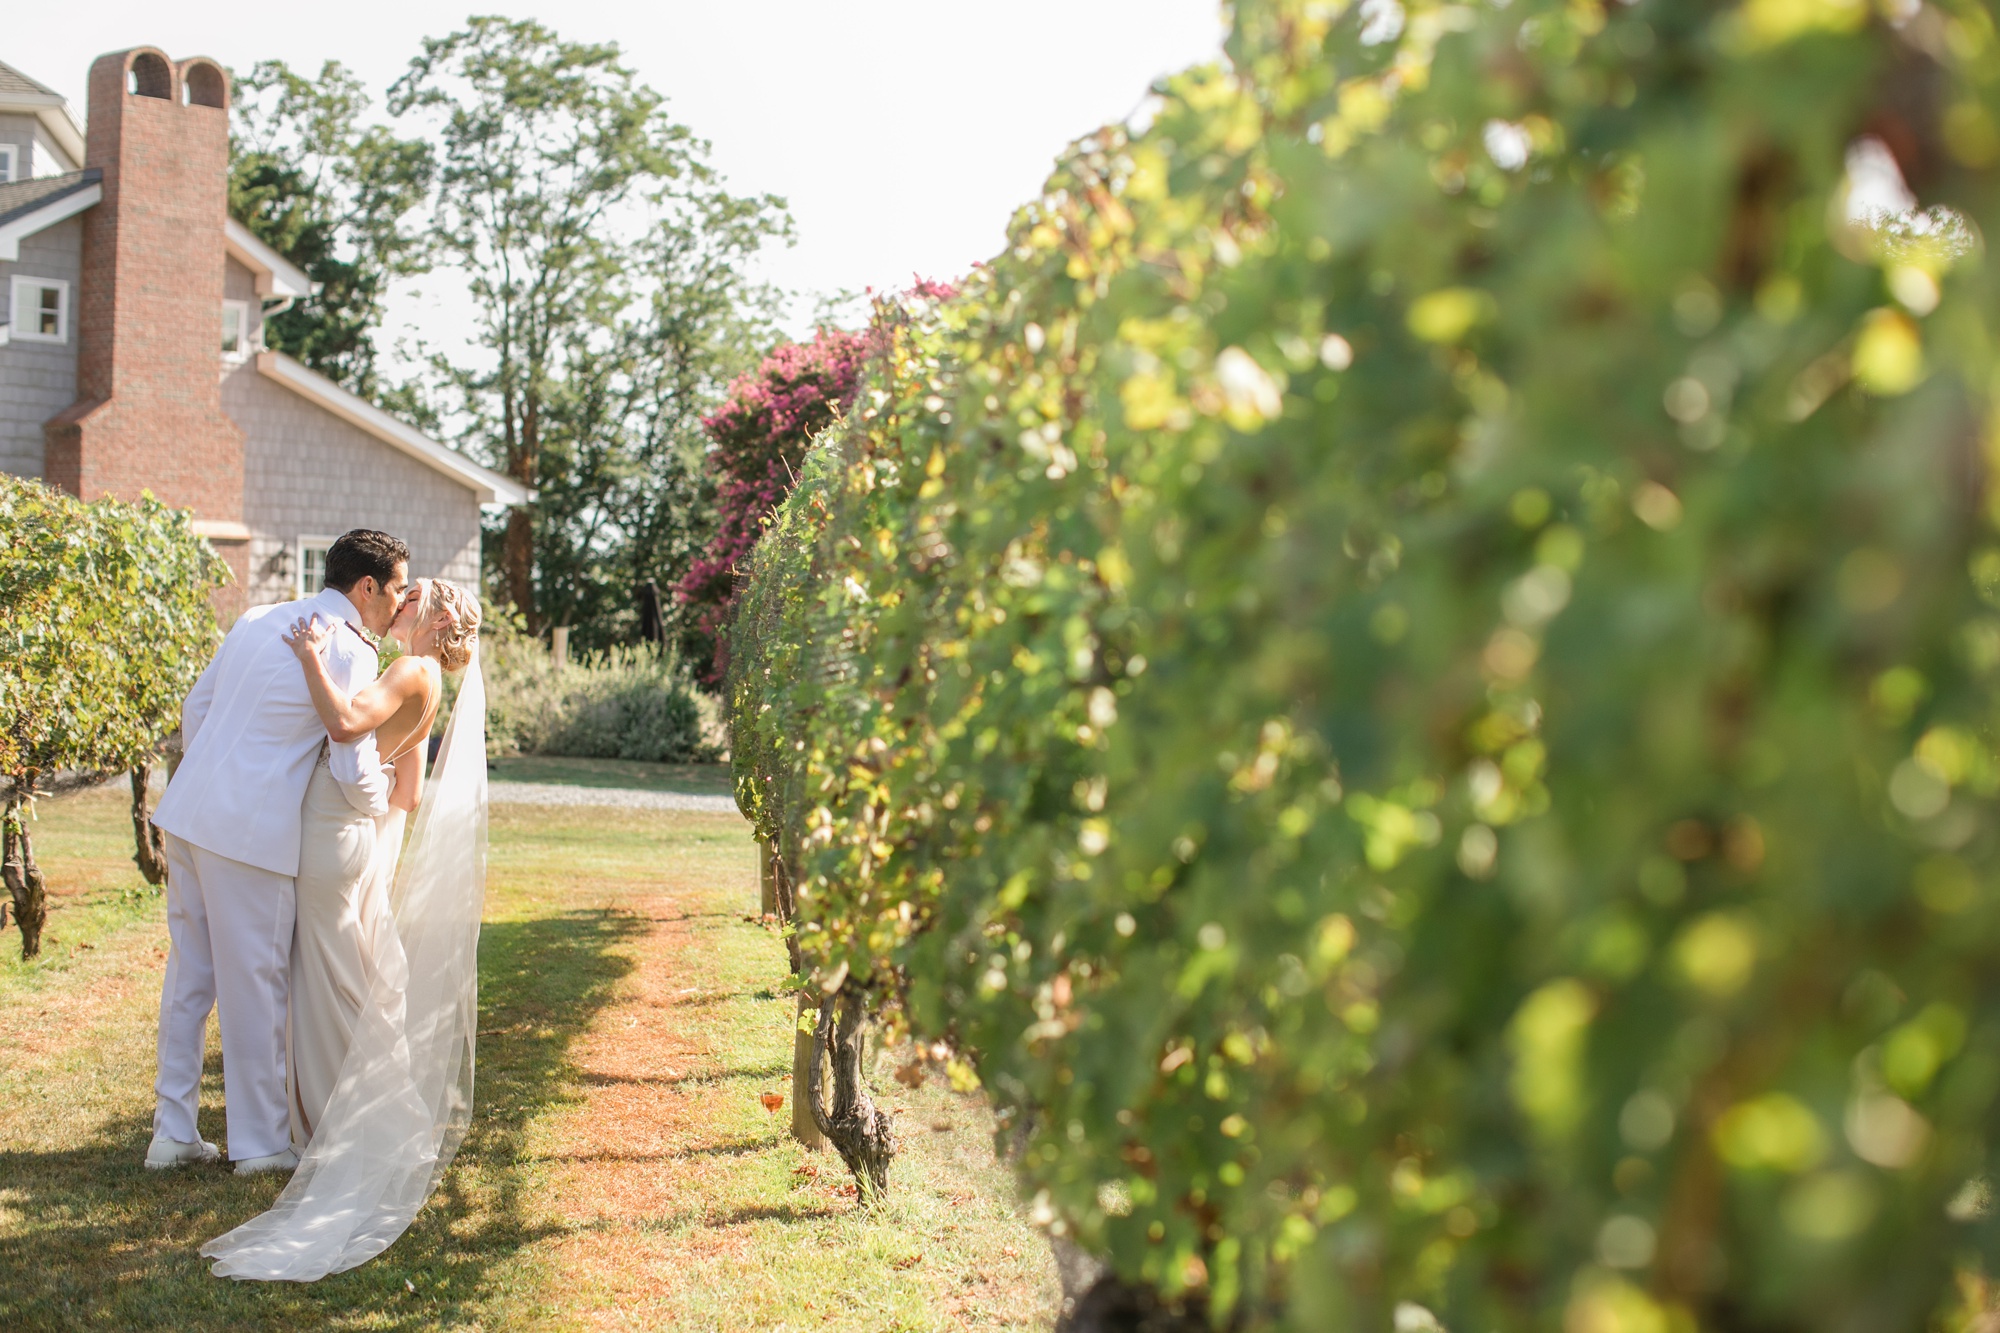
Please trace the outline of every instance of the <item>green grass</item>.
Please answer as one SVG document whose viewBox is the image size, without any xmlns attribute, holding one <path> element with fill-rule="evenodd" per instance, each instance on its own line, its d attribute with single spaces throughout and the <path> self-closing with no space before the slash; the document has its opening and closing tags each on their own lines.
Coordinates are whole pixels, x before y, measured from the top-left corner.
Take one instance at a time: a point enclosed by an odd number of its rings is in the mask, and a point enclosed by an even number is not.
<svg viewBox="0 0 2000 1333">
<path fill-rule="evenodd" d="M 733 790 L 728 764 L 667 764 L 625 760 L 572 758 L 534 755 L 489 760 L 489 774 L 494 780 L 607 788 L 624 788 L 693 795 L 731 795 Z"/>
<path fill-rule="evenodd" d="M 632 1328 L 852 1330 L 1047 1327 L 1056 1295 L 1045 1242 L 1021 1221 L 1009 1174 L 993 1162 L 983 1106 L 932 1084 L 912 1092 L 878 1079 L 884 1101 L 900 1108 L 904 1148 L 887 1206 L 863 1210 L 837 1189 L 845 1177 L 836 1157 L 804 1152 L 756 1099 L 786 1084 L 792 1013 L 777 939 L 744 917 L 755 906 L 754 850 L 735 816 L 508 806 L 493 809 L 487 922 L 481 940 L 481 1033 L 474 1127 L 444 1187 L 408 1234 L 377 1261 L 309 1286 L 234 1283 L 210 1277 L 196 1247 L 267 1206 L 280 1184 L 207 1167 L 154 1175 L 139 1166 L 150 1131 L 153 1022 L 165 945 L 160 898 L 133 889 L 121 791 L 43 804 L 41 858 L 61 890 L 45 962 L 0 965 L 10 1055 L 0 1067 L 0 1330 L 523 1329 Z M 203 1132 L 222 1139 L 220 1071 L 211 1033 Z"/>
<path fill-rule="evenodd" d="M 122 780 L 80 794 L 38 802 L 28 826 L 45 879 L 52 912 L 42 938 L 42 955 L 29 964 L 20 961 L 20 934 L 11 926 L 0 934 L 0 1004 L 32 994 L 89 964 L 87 955 L 107 939 L 147 930 L 160 915 L 161 894 L 143 881 L 133 860 L 135 846 L 129 810 L 130 789 Z"/>
</svg>

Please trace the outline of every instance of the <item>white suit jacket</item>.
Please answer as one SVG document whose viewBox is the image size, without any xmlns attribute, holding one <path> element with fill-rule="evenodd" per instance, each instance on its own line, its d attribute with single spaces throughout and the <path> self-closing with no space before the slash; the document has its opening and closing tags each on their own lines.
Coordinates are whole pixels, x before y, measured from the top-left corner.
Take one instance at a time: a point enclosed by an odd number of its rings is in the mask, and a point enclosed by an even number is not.
<svg viewBox="0 0 2000 1333">
<path fill-rule="evenodd" d="M 344 594 L 329 587 L 312 598 L 254 608 L 239 618 L 182 706 L 183 755 L 152 820 L 162 830 L 212 853 L 286 876 L 297 875 L 304 796 L 326 731 L 313 705 L 301 664 L 281 637 L 296 619 L 314 616 L 339 623 L 322 652 L 334 685 L 351 695 L 376 679 L 378 655 L 357 629 L 361 617 Z M 371 733 L 356 742 L 332 745 L 329 766 L 353 805 L 364 814 L 384 814 L 390 787 Z"/>
</svg>

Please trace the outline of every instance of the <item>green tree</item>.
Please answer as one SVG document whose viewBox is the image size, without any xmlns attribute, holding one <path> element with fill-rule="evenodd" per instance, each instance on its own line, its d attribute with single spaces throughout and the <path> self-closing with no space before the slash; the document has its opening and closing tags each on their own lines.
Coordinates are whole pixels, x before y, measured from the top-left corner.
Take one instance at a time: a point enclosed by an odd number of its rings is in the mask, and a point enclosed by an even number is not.
<svg viewBox="0 0 2000 1333">
<path fill-rule="evenodd" d="M 230 211 L 257 236 L 296 264 L 318 285 L 317 293 L 266 319 L 265 341 L 360 395 L 374 397 L 383 387 L 379 382 L 375 339 L 390 283 L 424 270 L 428 249 L 412 218 L 427 197 L 431 173 L 430 150 L 421 140 L 399 138 L 385 125 L 363 123 L 371 103 L 360 81 L 338 62 L 328 61 L 315 79 L 297 74 L 281 61 L 263 61 L 234 84 Z"/>
<path fill-rule="evenodd" d="M 783 233 L 783 218 L 759 202 L 716 192 L 694 202 L 683 221 L 657 226 L 633 248 L 634 297 L 603 346 L 579 345 L 568 356 L 569 372 L 548 405 L 537 511 L 536 590 L 546 623 L 575 626 L 574 645 L 596 649 L 633 638 L 638 629 L 631 591 L 640 583 L 657 586 L 670 617 L 672 588 L 696 557 L 712 526 L 713 484 L 704 465 L 707 438 L 701 424 L 733 377 L 750 366 L 773 336 L 774 293 L 746 279 L 746 264 L 766 242 Z"/>
<path fill-rule="evenodd" d="M 463 31 L 428 41 L 389 97 L 393 113 L 435 118 L 437 175 L 431 215 L 440 257 L 465 275 L 478 314 L 480 365 L 433 358 L 433 370 L 457 394 L 475 439 L 508 475 L 549 492 L 546 504 L 512 509 L 500 538 L 499 565 L 507 593 L 537 631 L 558 614 L 597 599 L 679 540 L 697 401 L 734 368 L 757 332 L 764 296 L 741 277 L 740 262 L 767 239 L 789 232 L 781 200 L 729 196 L 705 161 L 706 146 L 665 113 L 661 96 L 639 82 L 614 45 L 571 43 L 535 22 L 475 17 Z M 620 563 L 609 555 L 636 531 L 646 531 L 654 547 Z M 556 586 L 546 596 L 537 586 L 537 554 L 549 555 Z"/>
<path fill-rule="evenodd" d="M 37 955 L 48 908 L 24 808 L 39 796 L 52 793 L 66 777 L 134 770 L 134 824 L 140 865 L 156 883 L 158 851 L 147 815 L 144 772 L 178 723 L 180 704 L 218 642 L 212 591 L 227 581 L 227 568 L 193 529 L 188 516 L 147 498 L 135 506 L 107 499 L 87 505 L 32 481 L 0 476 L 0 780 L 4 785 L 0 863 L 26 959 Z"/>
</svg>

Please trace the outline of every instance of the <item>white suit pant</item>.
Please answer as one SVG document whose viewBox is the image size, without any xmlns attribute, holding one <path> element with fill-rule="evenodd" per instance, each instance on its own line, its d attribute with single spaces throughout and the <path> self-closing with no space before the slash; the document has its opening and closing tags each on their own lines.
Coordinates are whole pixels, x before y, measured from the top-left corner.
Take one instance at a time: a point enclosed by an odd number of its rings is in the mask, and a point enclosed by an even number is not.
<svg viewBox="0 0 2000 1333">
<path fill-rule="evenodd" d="M 182 1142 L 194 1142 L 207 1017 L 212 1008 L 219 1008 L 229 1158 L 239 1160 L 276 1154 L 290 1146 L 290 1119 L 286 1080 L 286 1024 L 289 980 L 288 967 L 296 910 L 295 879 L 217 855 L 167 833 L 169 954 L 162 996 L 158 1040 L 155 1133 Z"/>
</svg>

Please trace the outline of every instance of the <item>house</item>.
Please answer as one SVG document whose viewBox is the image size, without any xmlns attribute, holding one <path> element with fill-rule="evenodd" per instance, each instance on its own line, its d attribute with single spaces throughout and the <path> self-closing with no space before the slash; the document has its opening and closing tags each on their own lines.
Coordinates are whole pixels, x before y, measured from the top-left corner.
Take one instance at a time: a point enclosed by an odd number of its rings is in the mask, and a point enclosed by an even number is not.
<svg viewBox="0 0 2000 1333">
<path fill-rule="evenodd" d="M 396 533 L 412 547 L 412 572 L 479 585 L 481 508 L 525 504 L 533 492 L 421 433 L 262 342 L 264 320 L 312 293 L 308 277 L 227 213 L 230 79 L 218 64 L 200 56 L 175 62 L 155 48 L 137 48 L 100 57 L 89 71 L 87 122 L 80 124 L 62 96 L 0 63 L 0 400 L 0 470 L 43 480 L 83 498 L 154 496 L 186 509 L 236 577 L 218 602 L 226 621 L 245 608 L 317 591 L 326 546 L 341 532 L 364 525 Z"/>
</svg>

